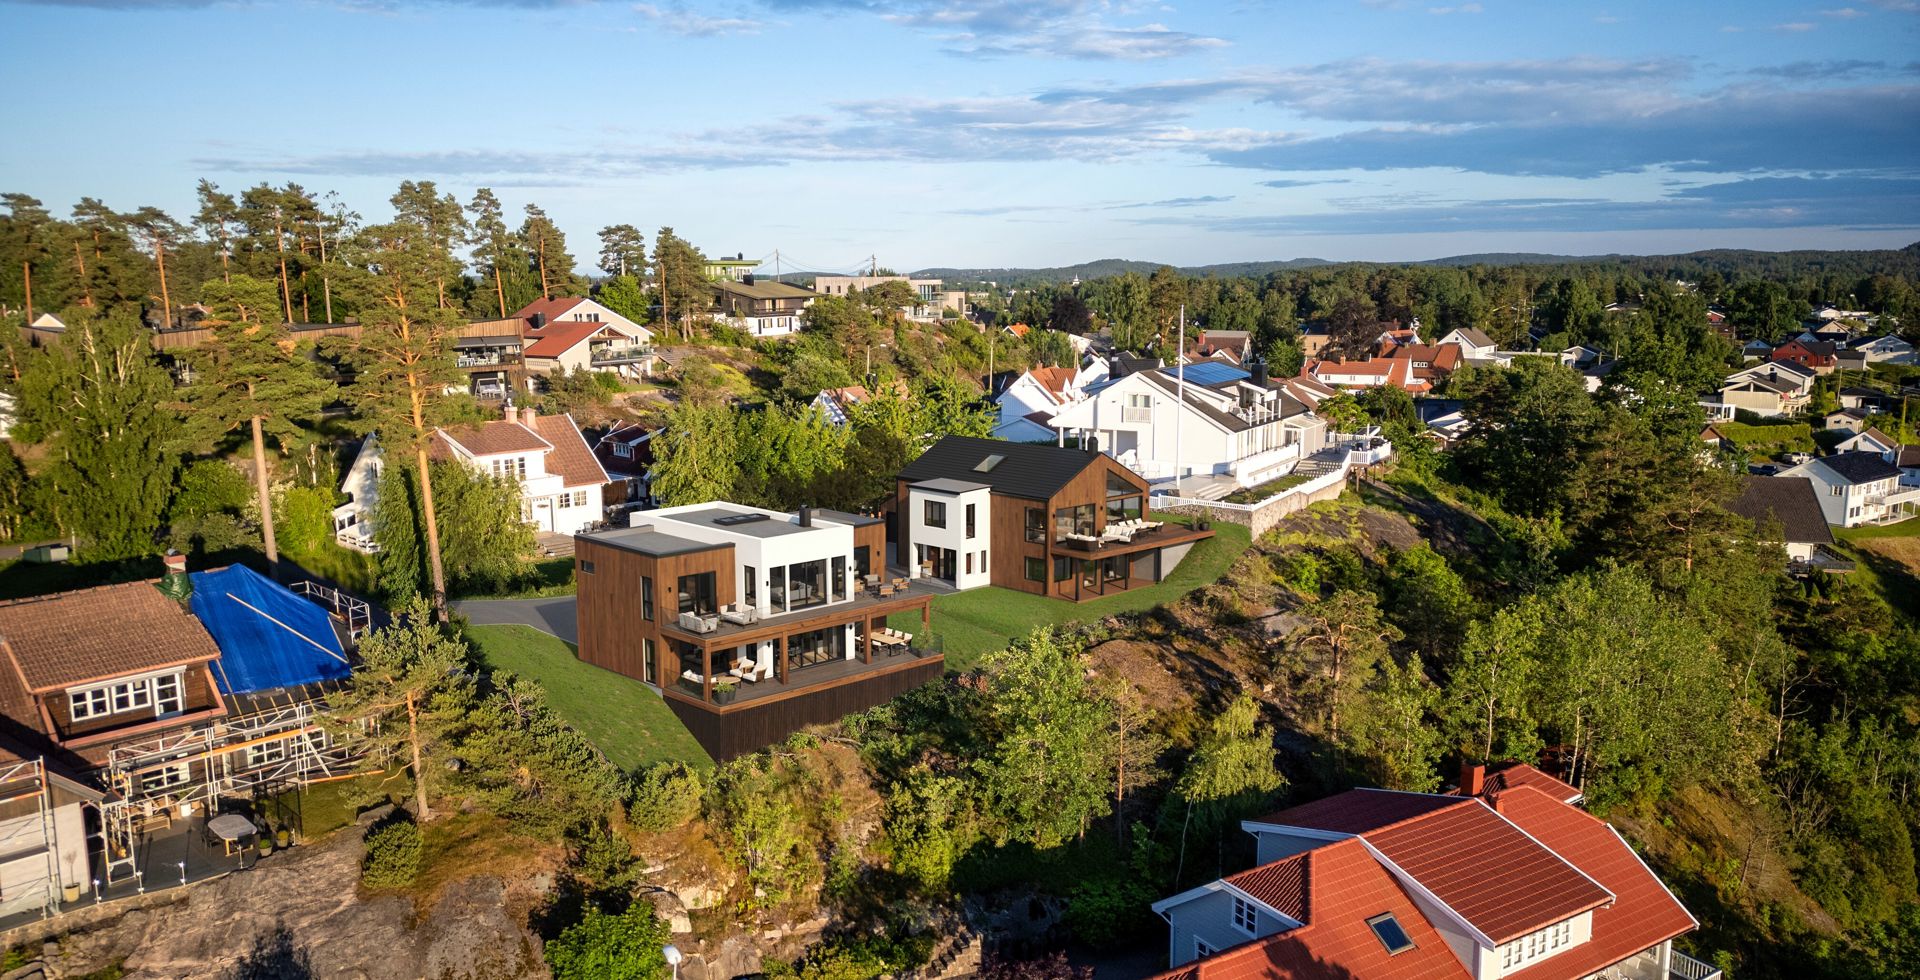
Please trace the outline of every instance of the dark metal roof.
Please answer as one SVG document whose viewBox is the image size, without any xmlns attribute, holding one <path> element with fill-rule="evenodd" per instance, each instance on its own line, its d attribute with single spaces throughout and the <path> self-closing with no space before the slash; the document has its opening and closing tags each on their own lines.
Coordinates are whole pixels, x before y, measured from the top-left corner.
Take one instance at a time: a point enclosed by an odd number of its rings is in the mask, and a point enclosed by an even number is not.
<svg viewBox="0 0 1920 980">
<path fill-rule="evenodd" d="M 1039 500 L 1049 499 L 1099 458 L 1099 454 L 1073 448 L 953 435 L 945 436 L 900 472 L 899 477 L 909 483 L 943 479 L 986 484 L 995 493 Z M 991 454 L 1003 456 L 1004 460 L 986 473 L 974 468 Z"/>
<path fill-rule="evenodd" d="M 576 537 L 593 541 L 656 558 L 733 547 L 732 543 L 714 544 L 696 541 L 653 530 L 647 524 L 636 527 L 622 528 L 583 533 Z"/>
<path fill-rule="evenodd" d="M 1731 512 L 1762 525 L 1776 521 L 1782 526 L 1785 540 L 1790 543 L 1832 544 L 1832 535 L 1824 515 L 1812 480 L 1802 477 L 1749 476 L 1743 476 L 1742 494 L 1727 505 Z"/>
<path fill-rule="evenodd" d="M 1816 460 L 1852 484 L 1858 484 L 1899 477 L 1899 469 L 1878 454 L 1865 451 L 1853 451 L 1820 458 Z"/>
</svg>

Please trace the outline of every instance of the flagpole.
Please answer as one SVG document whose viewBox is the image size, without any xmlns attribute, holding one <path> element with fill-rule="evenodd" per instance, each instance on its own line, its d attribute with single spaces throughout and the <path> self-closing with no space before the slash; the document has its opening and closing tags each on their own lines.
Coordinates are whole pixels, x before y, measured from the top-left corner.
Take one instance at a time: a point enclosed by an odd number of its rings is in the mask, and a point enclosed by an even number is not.
<svg viewBox="0 0 1920 980">
<path fill-rule="evenodd" d="M 1181 303 L 1179 313 L 1179 326 L 1176 367 L 1178 407 L 1174 414 L 1175 426 L 1174 466 L 1176 474 L 1175 484 L 1176 496 L 1180 495 L 1183 488 L 1181 463 L 1182 459 L 1182 444 L 1181 433 L 1184 427 L 1183 416 L 1186 393 L 1184 377 L 1184 303 Z"/>
</svg>

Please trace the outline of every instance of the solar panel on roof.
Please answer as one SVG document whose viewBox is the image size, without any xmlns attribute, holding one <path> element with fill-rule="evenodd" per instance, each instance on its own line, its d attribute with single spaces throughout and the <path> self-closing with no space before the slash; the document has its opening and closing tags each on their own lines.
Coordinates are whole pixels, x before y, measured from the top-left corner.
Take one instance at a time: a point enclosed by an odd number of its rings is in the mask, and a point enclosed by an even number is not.
<svg viewBox="0 0 1920 980">
<path fill-rule="evenodd" d="M 1393 913 L 1387 913 L 1368 920 L 1368 924 L 1376 936 L 1391 955 L 1413 948 L 1414 944 Z"/>
<path fill-rule="evenodd" d="M 1186 366 L 1184 372 L 1187 382 L 1205 385 L 1212 385 L 1245 379 L 1251 377 L 1250 373 L 1244 370 L 1215 362 L 1205 362 Z M 1178 376 L 1176 368 L 1168 371 Z"/>
</svg>

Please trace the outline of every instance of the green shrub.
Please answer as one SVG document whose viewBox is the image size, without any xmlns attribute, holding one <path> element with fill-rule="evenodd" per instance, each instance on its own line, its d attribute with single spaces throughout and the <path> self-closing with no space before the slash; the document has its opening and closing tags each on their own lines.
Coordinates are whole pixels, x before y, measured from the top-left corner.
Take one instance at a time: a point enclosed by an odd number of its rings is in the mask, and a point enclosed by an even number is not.
<svg viewBox="0 0 1920 980">
<path fill-rule="evenodd" d="M 704 782 L 699 772 L 680 762 L 664 762 L 648 768 L 635 776 L 629 801 L 629 820 L 639 830 L 656 833 L 667 831 L 684 825 L 699 813 L 705 790 Z"/>
<path fill-rule="evenodd" d="M 389 888 L 405 886 L 413 881 L 419 869 L 422 847 L 421 830 L 405 810 L 396 810 L 393 815 L 374 824 L 364 838 L 365 852 L 362 862 L 361 875 L 363 884 L 372 888 Z"/>
<path fill-rule="evenodd" d="M 622 913 L 614 916 L 590 905 L 581 921 L 563 930 L 560 935 L 545 944 L 545 956 L 551 968 L 554 980 L 663 980 L 671 975 L 661 950 L 671 937 L 667 927 L 646 902 L 635 902 Z"/>
</svg>

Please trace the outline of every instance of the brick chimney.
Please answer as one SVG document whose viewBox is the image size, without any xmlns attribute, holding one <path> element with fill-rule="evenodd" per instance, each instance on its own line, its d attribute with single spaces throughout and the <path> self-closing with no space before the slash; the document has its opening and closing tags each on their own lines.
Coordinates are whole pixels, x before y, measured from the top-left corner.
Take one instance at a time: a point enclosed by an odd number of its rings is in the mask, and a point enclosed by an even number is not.
<svg viewBox="0 0 1920 980">
<path fill-rule="evenodd" d="M 520 408 L 520 422 L 524 425 L 531 426 L 536 418 L 537 414 L 536 409 L 530 405 Z"/>
<path fill-rule="evenodd" d="M 1459 785 L 1462 796 L 1477 797 L 1482 795 L 1485 789 L 1486 765 L 1463 760 Z"/>
<path fill-rule="evenodd" d="M 519 418 L 519 409 L 509 400 L 505 405 L 503 411 L 504 420 L 509 423 L 516 423 Z"/>
<path fill-rule="evenodd" d="M 176 550 L 169 550 L 163 558 L 163 563 L 166 574 L 187 574 L 187 557 Z"/>
</svg>

